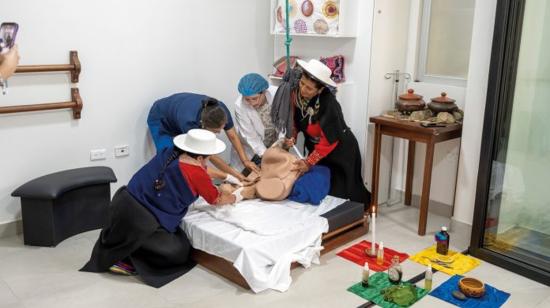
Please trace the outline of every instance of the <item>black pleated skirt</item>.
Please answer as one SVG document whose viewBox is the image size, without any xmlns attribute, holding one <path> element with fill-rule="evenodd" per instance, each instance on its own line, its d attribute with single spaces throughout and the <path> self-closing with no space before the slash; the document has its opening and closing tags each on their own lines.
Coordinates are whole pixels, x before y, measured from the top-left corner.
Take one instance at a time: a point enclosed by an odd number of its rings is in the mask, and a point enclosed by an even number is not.
<svg viewBox="0 0 550 308">
<path fill-rule="evenodd" d="M 133 264 L 139 276 L 146 284 L 157 288 L 161 287 L 186 273 L 196 265 L 190 258 L 191 245 L 184 231 L 179 228 L 175 233 L 170 233 L 160 226 L 155 217 L 126 191 L 126 187 L 122 187 L 115 194 L 109 208 L 109 224 L 103 228 L 92 252 L 91 258 L 81 271 L 92 272 L 106 272 L 113 264 L 124 259 L 129 258 Z"/>
<path fill-rule="evenodd" d="M 357 140 L 349 128 L 345 133 L 343 133 L 338 145 L 325 157 L 318 162 L 318 165 L 322 165 L 328 167 L 331 172 L 331 185 L 329 194 L 333 196 L 365 204 L 364 205 L 365 211 L 370 207 L 371 195 L 364 184 L 362 173 L 362 160 Z M 310 153 L 314 150 L 314 144 L 306 137 L 306 147 Z"/>
</svg>

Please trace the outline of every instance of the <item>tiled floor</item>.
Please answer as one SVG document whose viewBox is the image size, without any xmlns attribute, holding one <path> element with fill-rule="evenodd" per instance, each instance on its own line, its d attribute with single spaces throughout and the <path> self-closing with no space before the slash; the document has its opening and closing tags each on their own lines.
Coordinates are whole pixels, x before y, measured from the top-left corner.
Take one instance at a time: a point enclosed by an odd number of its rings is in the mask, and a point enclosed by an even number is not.
<svg viewBox="0 0 550 308">
<path fill-rule="evenodd" d="M 115 307 L 150 308 L 173 307 L 354 307 L 364 304 L 364 300 L 345 290 L 360 279 L 361 267 L 334 255 L 338 249 L 322 257 L 322 265 L 306 269 L 297 269 L 292 272 L 293 283 L 289 291 L 282 293 L 270 291 L 255 295 L 198 266 L 186 275 L 160 289 L 148 287 L 135 278 L 103 274 L 82 273 L 77 271 L 87 260 L 99 231 L 93 231 L 70 238 L 61 243 L 55 248 L 43 248 L 23 246 L 21 237 L 0 239 L 0 307 Z M 418 210 L 410 207 L 396 206 L 382 209 L 377 224 L 378 239 L 383 240 L 386 246 L 412 254 L 432 244 L 433 234 L 440 226 L 450 224 L 447 218 L 430 215 L 427 235 L 423 237 L 416 236 Z M 550 288 L 482 261 L 481 265 L 469 274 L 512 294 L 504 307 L 550 307 Z M 451 247 L 456 250 L 464 250 L 469 242 L 469 236 L 451 231 Z M 453 307 L 453 306 L 427 295 L 414 307 Z M 407 279 L 423 271 L 423 267 L 411 261 L 406 261 L 402 264 Z M 437 272 L 434 276 L 434 288 L 449 277 Z"/>
</svg>

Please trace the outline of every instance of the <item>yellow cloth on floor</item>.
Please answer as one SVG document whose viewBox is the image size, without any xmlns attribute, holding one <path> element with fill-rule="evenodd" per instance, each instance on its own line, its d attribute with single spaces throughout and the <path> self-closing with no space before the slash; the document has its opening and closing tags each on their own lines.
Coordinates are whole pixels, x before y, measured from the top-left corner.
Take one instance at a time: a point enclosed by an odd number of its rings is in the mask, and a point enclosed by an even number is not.
<svg viewBox="0 0 550 308">
<path fill-rule="evenodd" d="M 409 259 L 418 263 L 425 265 L 432 264 L 432 268 L 450 275 L 463 275 L 481 264 L 478 259 L 461 254 L 461 253 L 449 250 L 447 255 L 441 255 L 436 252 L 436 246 L 434 245 L 410 257 Z"/>
</svg>

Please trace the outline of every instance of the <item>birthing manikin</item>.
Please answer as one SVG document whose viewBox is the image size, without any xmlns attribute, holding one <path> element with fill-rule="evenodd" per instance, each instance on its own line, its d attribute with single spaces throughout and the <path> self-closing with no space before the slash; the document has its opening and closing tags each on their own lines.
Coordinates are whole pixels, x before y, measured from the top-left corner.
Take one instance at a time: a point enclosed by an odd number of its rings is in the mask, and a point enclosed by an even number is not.
<svg viewBox="0 0 550 308">
<path fill-rule="evenodd" d="M 244 199 L 260 198 L 264 200 L 275 201 L 285 200 L 291 192 L 294 184 L 300 175 L 298 171 L 291 171 L 293 168 L 293 164 L 298 158 L 294 155 L 283 149 L 279 144 L 278 143 L 266 150 L 262 158 L 261 169 L 261 174 L 251 173 L 248 177 L 253 184 L 245 187 L 242 192 Z M 228 184 L 223 184 L 221 189 L 230 192 L 236 188 Z"/>
</svg>

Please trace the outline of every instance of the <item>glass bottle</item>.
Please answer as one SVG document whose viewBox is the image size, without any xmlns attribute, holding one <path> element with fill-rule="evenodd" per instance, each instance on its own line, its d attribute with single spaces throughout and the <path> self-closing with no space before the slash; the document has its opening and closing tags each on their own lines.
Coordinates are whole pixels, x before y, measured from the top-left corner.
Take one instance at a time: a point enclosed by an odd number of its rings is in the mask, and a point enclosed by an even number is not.
<svg viewBox="0 0 550 308">
<path fill-rule="evenodd" d="M 425 274 L 425 282 L 424 289 L 428 291 L 429 292 L 432 288 L 432 274 L 433 276 L 431 264 L 428 264 Z"/>
<path fill-rule="evenodd" d="M 362 274 L 362 285 L 365 289 L 366 288 L 369 286 L 369 282 L 368 282 L 370 274 L 370 271 L 368 262 L 365 262 Z"/>
<path fill-rule="evenodd" d="M 392 259 L 390 268 L 388 270 L 388 277 L 389 281 L 393 284 L 397 284 L 401 282 L 402 276 L 403 274 L 399 258 L 396 254 Z"/>
<path fill-rule="evenodd" d="M 447 255 L 449 246 L 450 239 L 450 235 L 447 231 L 447 227 L 446 226 L 442 226 L 441 231 L 437 232 L 435 236 L 436 244 L 436 252 L 439 254 L 443 255 Z"/>
<path fill-rule="evenodd" d="M 384 246 L 382 241 L 381 241 L 378 247 L 376 263 L 379 265 L 382 265 L 384 262 Z"/>
</svg>

